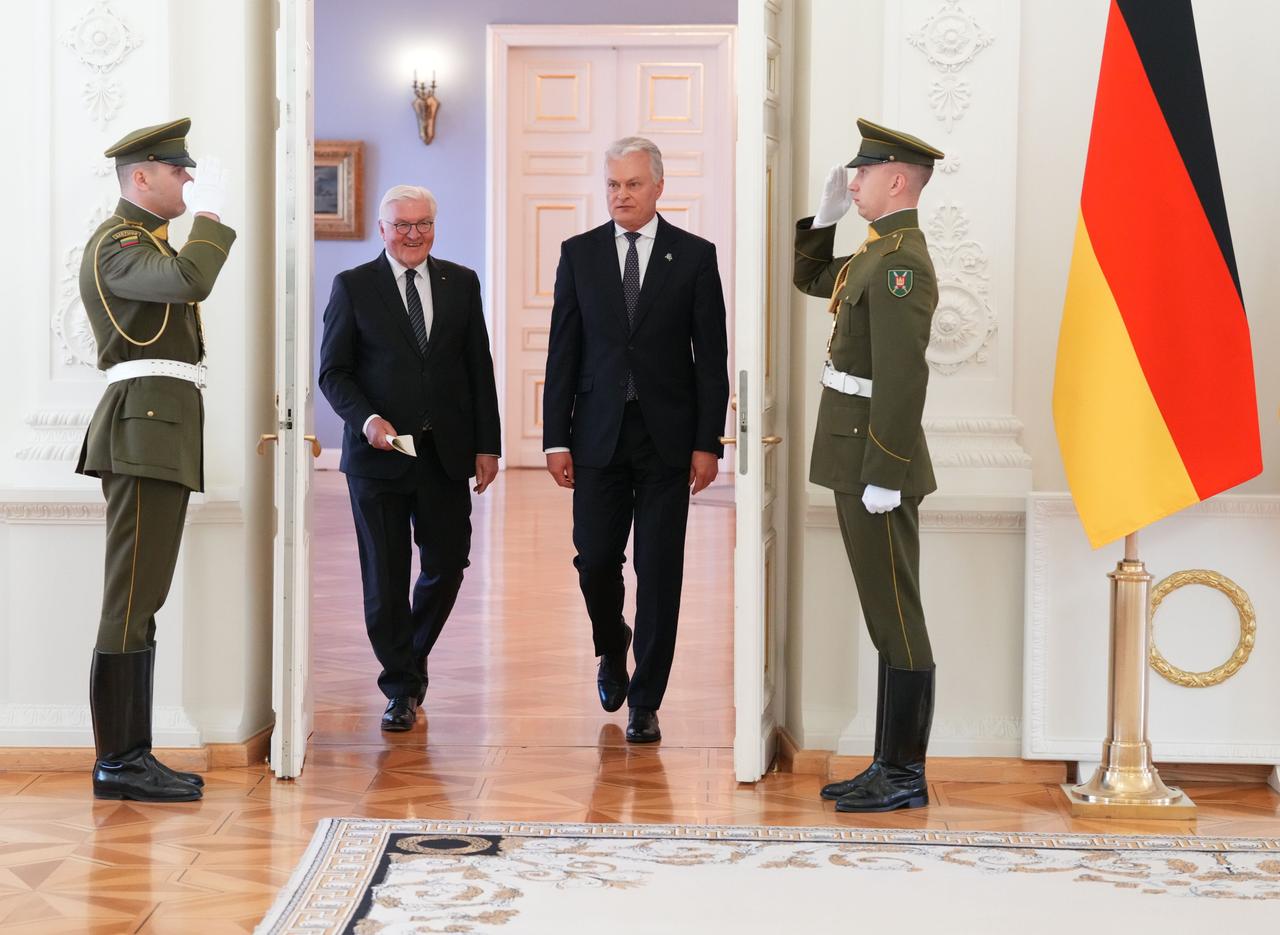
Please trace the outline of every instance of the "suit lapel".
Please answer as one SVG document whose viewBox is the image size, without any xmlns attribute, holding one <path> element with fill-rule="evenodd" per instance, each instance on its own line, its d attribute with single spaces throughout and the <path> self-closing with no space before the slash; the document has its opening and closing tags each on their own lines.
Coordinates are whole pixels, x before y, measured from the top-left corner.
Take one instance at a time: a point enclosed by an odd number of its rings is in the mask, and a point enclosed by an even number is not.
<svg viewBox="0 0 1280 935">
<path fill-rule="evenodd" d="M 377 291 L 386 306 L 388 314 L 414 353 L 421 356 L 416 337 L 409 322 L 406 310 L 396 282 L 394 273 L 384 252 L 379 258 L 375 266 L 374 278 Z"/>
<path fill-rule="evenodd" d="M 653 306 L 661 292 L 672 263 L 667 257 L 674 256 L 672 252 L 676 238 L 676 229 L 659 216 L 659 221 L 652 250 L 645 272 L 635 314 L 635 326 L 634 331 L 638 329 L 644 317 Z"/>
<path fill-rule="evenodd" d="M 600 268 L 607 283 L 610 302 L 615 314 L 615 320 L 620 324 L 624 335 L 628 333 L 630 328 L 623 289 L 621 273 L 618 262 L 615 225 L 612 220 L 596 230 L 599 236 L 597 242 Z"/>
<path fill-rule="evenodd" d="M 429 358 L 440 342 L 437 339 L 446 322 L 445 311 L 448 304 L 444 299 L 450 288 L 447 278 L 435 260 L 428 255 L 427 264 L 433 310 L 432 323 L 428 338 L 427 357 Z"/>
</svg>

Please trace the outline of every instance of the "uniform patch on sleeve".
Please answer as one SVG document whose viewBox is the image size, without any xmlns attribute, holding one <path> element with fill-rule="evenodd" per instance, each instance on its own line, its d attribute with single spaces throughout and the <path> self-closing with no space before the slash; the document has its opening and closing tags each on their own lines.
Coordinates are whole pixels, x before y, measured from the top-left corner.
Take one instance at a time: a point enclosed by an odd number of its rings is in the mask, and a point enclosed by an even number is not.
<svg viewBox="0 0 1280 935">
<path fill-rule="evenodd" d="M 911 292 L 913 285 L 913 270 L 907 269 L 890 269 L 887 274 L 889 291 L 893 296 L 901 298 L 906 296 Z"/>
<path fill-rule="evenodd" d="M 136 246 L 139 242 L 139 233 L 133 229 L 123 229 L 115 232 L 111 234 L 112 239 L 121 247 L 127 247 Z"/>
</svg>

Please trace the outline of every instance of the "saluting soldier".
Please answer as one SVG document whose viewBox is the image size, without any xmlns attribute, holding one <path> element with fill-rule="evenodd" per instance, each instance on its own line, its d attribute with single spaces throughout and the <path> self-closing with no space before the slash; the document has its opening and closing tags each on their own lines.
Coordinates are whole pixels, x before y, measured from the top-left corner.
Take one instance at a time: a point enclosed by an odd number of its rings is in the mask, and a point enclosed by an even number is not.
<svg viewBox="0 0 1280 935">
<path fill-rule="evenodd" d="M 96 753 L 92 790 L 97 798 L 149 801 L 187 801 L 201 798 L 203 781 L 197 774 L 173 771 L 152 756 L 152 700 L 154 677 L 155 615 L 165 601 L 175 569 L 190 491 L 203 489 L 203 424 L 204 348 L 199 303 L 208 296 L 236 235 L 220 221 L 226 194 L 220 170 L 208 165 L 194 182 L 186 142 L 189 118 L 136 130 L 104 152 L 114 159 L 122 194 L 114 213 L 93 233 L 85 249 L 79 279 L 81 297 L 95 335 L 99 369 L 105 371 L 108 385 L 89 425 L 76 471 L 100 479 L 106 501 L 106 554 L 103 602 L 89 682 Z M 196 215 L 186 244 L 177 251 L 168 243 L 168 222 L 190 209 Z"/>
<path fill-rule="evenodd" d="M 917 215 L 918 198 L 942 152 L 915 137 L 859 118 L 860 150 L 853 160 L 829 173 L 817 214 L 796 224 L 794 283 L 807 294 L 831 298 L 828 309 L 833 317 L 811 463 L 810 481 L 833 490 L 840 527 L 870 636 L 880 656 L 874 759 L 870 767 L 852 779 L 826 785 L 821 796 L 836 800 L 837 811 L 880 811 L 928 805 L 924 762 L 933 710 L 935 668 L 920 597 L 918 514 L 920 499 L 937 489 L 921 422 L 929 371 L 925 356 L 938 295 L 936 277 Z M 835 226 L 853 204 L 870 226 L 866 239 L 850 257 L 833 257 Z"/>
</svg>

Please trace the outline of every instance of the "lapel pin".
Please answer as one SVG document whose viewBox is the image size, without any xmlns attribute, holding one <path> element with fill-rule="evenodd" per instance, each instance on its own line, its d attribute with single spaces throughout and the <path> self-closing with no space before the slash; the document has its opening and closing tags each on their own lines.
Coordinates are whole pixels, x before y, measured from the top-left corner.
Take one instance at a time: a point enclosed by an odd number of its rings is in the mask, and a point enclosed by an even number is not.
<svg viewBox="0 0 1280 935">
<path fill-rule="evenodd" d="M 664 258 L 668 261 L 672 261 L 673 257 L 671 253 L 667 253 Z"/>
</svg>

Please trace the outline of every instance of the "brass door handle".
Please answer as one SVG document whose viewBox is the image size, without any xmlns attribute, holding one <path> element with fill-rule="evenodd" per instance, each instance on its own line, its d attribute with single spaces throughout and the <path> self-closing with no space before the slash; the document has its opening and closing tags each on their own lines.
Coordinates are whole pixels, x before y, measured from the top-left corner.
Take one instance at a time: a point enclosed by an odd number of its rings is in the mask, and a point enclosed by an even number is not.
<svg viewBox="0 0 1280 935">
<path fill-rule="evenodd" d="M 311 447 L 311 451 L 313 458 L 318 458 L 322 452 L 322 448 L 315 435 L 303 435 L 304 440 L 310 442 Z"/>
<path fill-rule="evenodd" d="M 782 436 L 774 435 L 769 435 L 761 437 L 761 443 L 767 446 L 777 445 L 783 441 Z"/>
<path fill-rule="evenodd" d="M 264 455 L 267 443 L 275 443 L 279 437 L 275 434 L 261 434 L 256 447 L 257 453 L 260 456 Z"/>
<path fill-rule="evenodd" d="M 723 436 L 719 436 L 719 442 L 724 445 L 735 445 L 737 440 L 736 436 L 732 437 Z"/>
</svg>

